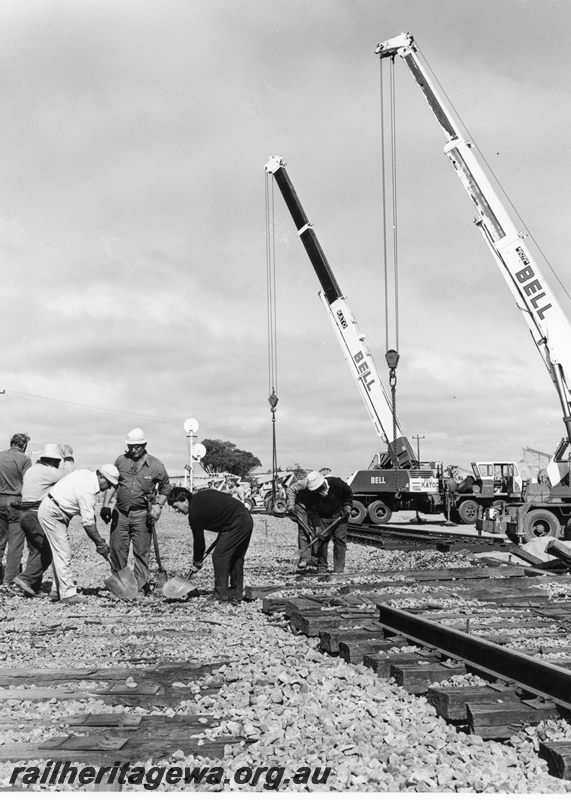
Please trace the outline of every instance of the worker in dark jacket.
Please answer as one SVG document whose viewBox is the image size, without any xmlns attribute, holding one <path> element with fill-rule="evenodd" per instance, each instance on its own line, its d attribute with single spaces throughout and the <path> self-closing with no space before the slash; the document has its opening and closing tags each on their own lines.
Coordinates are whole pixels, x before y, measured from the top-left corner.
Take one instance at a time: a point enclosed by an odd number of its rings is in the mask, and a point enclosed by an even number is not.
<svg viewBox="0 0 571 800">
<path fill-rule="evenodd" d="M 350 516 L 353 496 L 351 487 L 341 479 L 336 477 L 324 477 L 320 472 L 315 471 L 308 473 L 307 480 L 306 503 L 308 516 L 317 536 L 320 540 L 317 551 L 318 564 L 317 573 L 326 573 L 328 564 L 327 554 L 329 538 L 333 539 L 334 551 L 334 573 L 343 573 L 345 568 L 345 560 L 347 544 L 347 521 Z M 324 530 L 337 520 L 337 524 L 323 537 Z"/>
<path fill-rule="evenodd" d="M 193 536 L 193 565 L 197 570 L 201 568 L 205 550 L 204 529 L 219 533 L 212 557 L 214 572 L 214 593 L 209 600 L 213 602 L 229 602 L 233 605 L 239 605 L 242 599 L 244 559 L 251 537 L 253 526 L 252 516 L 242 502 L 226 493 L 211 488 L 192 493 L 182 487 L 174 487 L 168 498 L 168 503 L 178 512 L 187 515 Z"/>
</svg>

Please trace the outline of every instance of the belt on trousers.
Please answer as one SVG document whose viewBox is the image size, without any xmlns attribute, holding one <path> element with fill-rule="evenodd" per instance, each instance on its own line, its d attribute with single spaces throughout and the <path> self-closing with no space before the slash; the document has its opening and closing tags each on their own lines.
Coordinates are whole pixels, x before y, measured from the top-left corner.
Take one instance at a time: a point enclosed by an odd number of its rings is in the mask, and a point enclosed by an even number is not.
<svg viewBox="0 0 571 800">
<path fill-rule="evenodd" d="M 39 508 L 41 501 L 22 501 L 20 505 L 20 511 L 36 510 Z"/>
<path fill-rule="evenodd" d="M 71 518 L 67 512 L 63 510 L 59 503 L 58 502 L 52 495 L 48 493 L 47 496 L 58 508 L 67 519 L 70 520 Z"/>
</svg>

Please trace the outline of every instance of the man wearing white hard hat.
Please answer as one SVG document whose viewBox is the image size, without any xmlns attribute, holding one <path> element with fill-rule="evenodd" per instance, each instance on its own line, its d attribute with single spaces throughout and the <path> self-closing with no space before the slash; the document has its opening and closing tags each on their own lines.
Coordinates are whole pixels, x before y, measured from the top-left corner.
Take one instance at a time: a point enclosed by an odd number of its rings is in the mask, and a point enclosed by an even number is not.
<svg viewBox="0 0 571 800">
<path fill-rule="evenodd" d="M 28 554 L 25 570 L 14 578 L 14 584 L 29 596 L 42 596 L 41 589 L 43 575 L 52 562 L 52 551 L 48 540 L 38 519 L 38 512 L 40 504 L 51 488 L 55 484 L 63 477 L 74 470 L 73 449 L 68 445 L 46 444 L 38 460 L 24 475 L 22 490 L 22 499 L 20 507 L 20 526 L 25 536 L 28 547 Z"/>
<path fill-rule="evenodd" d="M 98 554 L 105 558 L 109 557 L 109 547 L 98 531 L 95 518 L 95 507 L 99 493 L 117 485 L 119 478 L 118 470 L 111 464 L 105 464 L 94 472 L 87 469 L 77 470 L 66 475 L 53 486 L 41 503 L 38 512 L 38 519 L 48 539 L 53 555 L 52 567 L 60 602 L 70 604 L 89 602 L 86 597 L 78 594 L 75 586 L 71 567 L 72 551 L 68 528 L 71 520 L 75 515 L 80 515 L 85 532 L 94 543 Z"/>
<path fill-rule="evenodd" d="M 330 476 L 326 478 L 319 471 L 312 471 L 307 476 L 307 482 L 306 503 L 308 516 L 319 540 L 317 555 L 318 560 L 317 569 L 318 574 L 327 572 L 328 565 L 327 554 L 329 538 L 333 539 L 334 551 L 333 572 L 338 573 L 344 573 L 345 563 L 347 532 L 347 522 L 351 514 L 353 493 L 351 488 L 346 482 L 339 478 Z M 325 534 L 325 528 L 329 528 L 329 535 Z"/>
<path fill-rule="evenodd" d="M 140 597 L 148 593 L 149 562 L 152 539 L 152 526 L 158 520 L 172 488 L 164 464 L 157 458 L 149 454 L 146 449 L 147 439 L 142 429 L 136 428 L 128 433 L 125 442 L 128 450 L 116 459 L 115 464 L 119 474 L 119 484 L 116 491 L 115 509 L 110 508 L 113 490 L 106 492 L 100 516 L 107 525 L 111 520 L 110 545 L 110 562 L 113 570 L 118 571 L 127 566 L 130 546 L 132 541 L 134 565 L 134 574 L 137 580 Z"/>
</svg>

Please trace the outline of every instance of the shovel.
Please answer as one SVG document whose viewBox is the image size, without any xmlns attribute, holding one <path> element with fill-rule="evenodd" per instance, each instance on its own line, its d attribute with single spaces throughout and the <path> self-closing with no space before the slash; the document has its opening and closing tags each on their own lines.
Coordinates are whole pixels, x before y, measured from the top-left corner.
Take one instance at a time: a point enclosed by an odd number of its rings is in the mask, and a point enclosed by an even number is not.
<svg viewBox="0 0 571 800">
<path fill-rule="evenodd" d="M 158 540 L 155 523 L 149 518 L 148 521 L 149 528 L 152 536 L 154 551 L 158 569 L 156 580 L 156 584 L 158 588 L 162 588 L 168 580 L 167 572 L 163 568 L 160 556 Z"/>
<path fill-rule="evenodd" d="M 192 580 L 199 568 L 193 566 L 185 578 L 178 576 L 171 578 L 163 585 L 162 589 L 163 595 L 169 599 L 180 599 L 191 591 L 194 587 Z M 218 536 L 207 550 L 200 564 L 202 566 L 206 558 L 212 551 L 215 547 L 218 541 Z"/>
<path fill-rule="evenodd" d="M 325 541 L 325 536 L 328 532 L 332 533 L 336 526 L 342 521 L 343 517 L 338 517 L 331 522 L 322 532 L 320 537 L 316 536 L 310 540 L 310 542 L 298 551 L 294 559 L 292 559 L 292 564 L 296 564 L 306 551 L 311 548 L 314 543 L 318 541 Z M 298 515 L 294 513 L 294 518 L 304 530 L 309 537 L 313 537 L 314 531 L 310 529 Z"/>
<path fill-rule="evenodd" d="M 111 576 L 105 579 L 104 583 L 108 590 L 116 597 L 123 600 L 132 600 L 137 596 L 138 588 L 138 583 L 131 569 L 127 566 L 117 572 L 113 572 Z M 105 558 L 109 563 L 109 557 Z"/>
</svg>

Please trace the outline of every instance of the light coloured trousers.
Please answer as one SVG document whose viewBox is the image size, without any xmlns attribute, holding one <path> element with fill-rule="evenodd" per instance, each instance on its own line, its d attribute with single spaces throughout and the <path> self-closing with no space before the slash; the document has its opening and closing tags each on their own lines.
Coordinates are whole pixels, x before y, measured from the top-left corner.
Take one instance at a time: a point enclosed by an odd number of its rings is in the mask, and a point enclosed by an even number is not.
<svg viewBox="0 0 571 800">
<path fill-rule="evenodd" d="M 78 593 L 73 578 L 71 566 L 72 558 L 72 552 L 68 529 L 69 525 L 69 519 L 49 498 L 45 498 L 42 502 L 38 511 L 38 519 L 43 529 L 51 547 L 53 557 L 52 566 L 57 590 L 59 591 L 60 600 Z"/>
</svg>

